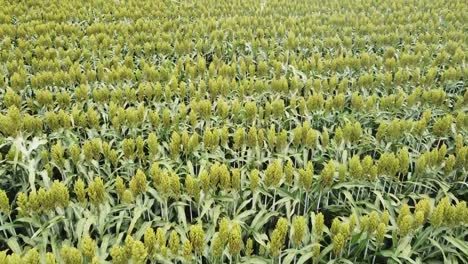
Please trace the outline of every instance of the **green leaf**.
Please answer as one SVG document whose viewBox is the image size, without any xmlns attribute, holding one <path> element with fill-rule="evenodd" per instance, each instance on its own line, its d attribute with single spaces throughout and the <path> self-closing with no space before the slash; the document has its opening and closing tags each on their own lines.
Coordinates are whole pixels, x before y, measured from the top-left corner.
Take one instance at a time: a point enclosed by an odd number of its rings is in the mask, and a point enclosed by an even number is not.
<svg viewBox="0 0 468 264">
<path fill-rule="evenodd" d="M 127 235 L 131 235 L 136 223 L 140 218 L 142 214 L 146 209 L 141 207 L 137 207 L 134 209 L 133 216 L 133 217 L 131 221 L 127 231 Z"/>
<path fill-rule="evenodd" d="M 247 210 L 245 211 L 240 214 L 234 217 L 236 218 L 232 219 L 239 222 L 245 222 L 245 219 L 249 217 L 249 216 L 254 214 L 257 212 L 254 210 Z"/>
<path fill-rule="evenodd" d="M 435 240 L 431 238 L 429 238 L 429 241 L 431 241 L 431 244 L 438 248 L 442 254 L 444 259 L 444 264 L 446 261 L 446 256 L 444 250 L 444 248 Z"/>
<path fill-rule="evenodd" d="M 254 236 L 255 241 L 261 245 L 266 247 L 267 246 L 268 238 L 266 234 L 262 233 L 253 233 L 253 238 Z"/>
<path fill-rule="evenodd" d="M 411 236 L 407 236 L 402 239 L 400 239 L 398 246 L 394 251 L 393 257 L 399 258 L 408 257 L 411 251 L 411 246 L 410 242 L 411 242 L 412 238 Z"/>
<path fill-rule="evenodd" d="M 263 258 L 264 257 L 255 256 L 251 256 L 253 257 L 246 257 L 242 259 L 242 263 L 255 264 L 270 264 L 271 262 L 271 260 Z"/>
<path fill-rule="evenodd" d="M 302 264 L 307 262 L 308 260 L 313 258 L 313 252 L 309 252 L 301 256 L 297 262 L 297 264 Z"/>
<path fill-rule="evenodd" d="M 468 256 L 468 245 L 466 241 L 462 241 L 456 238 L 448 236 L 443 236 L 443 238 L 447 240 L 447 241 L 453 245 L 463 253 L 463 255 Z"/>
<path fill-rule="evenodd" d="M 278 215 L 278 213 L 276 212 L 269 212 L 266 210 L 263 209 L 259 212 L 258 212 L 254 219 L 252 221 L 251 225 L 251 230 L 255 230 L 256 231 L 261 230 L 264 225 L 269 221 L 271 217 Z"/>
<path fill-rule="evenodd" d="M 21 254 L 22 251 L 20 246 L 18 242 L 16 237 L 12 237 L 7 240 L 7 244 L 11 251 L 12 249 L 13 253 L 20 254 Z"/>
</svg>

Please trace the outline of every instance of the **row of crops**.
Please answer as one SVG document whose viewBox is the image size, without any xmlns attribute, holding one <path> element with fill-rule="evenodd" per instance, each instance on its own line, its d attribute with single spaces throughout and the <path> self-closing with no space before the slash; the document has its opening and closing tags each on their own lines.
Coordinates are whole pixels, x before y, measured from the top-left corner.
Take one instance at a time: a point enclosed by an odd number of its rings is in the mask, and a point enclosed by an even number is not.
<svg viewBox="0 0 468 264">
<path fill-rule="evenodd" d="M 31 0 L 18 2 L 0 1 L 0 42 L 0 264 L 161 263 L 468 263 L 468 183 L 468 89 L 466 5 L 463 1 L 396 0 L 376 3 L 370 0 L 337 1 L 289 0 L 260 1 L 170 0 L 146 1 L 55 1 Z"/>
</svg>

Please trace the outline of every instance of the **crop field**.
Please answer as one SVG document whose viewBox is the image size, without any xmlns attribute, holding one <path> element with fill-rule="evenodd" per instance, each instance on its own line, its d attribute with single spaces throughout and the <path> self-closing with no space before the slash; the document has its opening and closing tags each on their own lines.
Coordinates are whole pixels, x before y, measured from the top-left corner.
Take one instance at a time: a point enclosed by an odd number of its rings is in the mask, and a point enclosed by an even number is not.
<svg viewBox="0 0 468 264">
<path fill-rule="evenodd" d="M 232 0 L 134 0 L 124 1 L 44 0 L 0 1 L 0 264 L 40 264 L 252 263 L 256 264 L 387 263 L 468 263 L 468 86 L 468 3 L 458 0 L 329 0 Z"/>
</svg>

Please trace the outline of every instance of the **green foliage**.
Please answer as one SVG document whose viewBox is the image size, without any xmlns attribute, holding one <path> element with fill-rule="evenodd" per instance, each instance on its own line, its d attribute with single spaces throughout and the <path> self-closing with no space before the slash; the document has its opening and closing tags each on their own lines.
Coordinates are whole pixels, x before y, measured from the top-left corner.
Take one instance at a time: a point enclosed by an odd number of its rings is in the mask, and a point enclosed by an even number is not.
<svg viewBox="0 0 468 264">
<path fill-rule="evenodd" d="M 466 186 L 468 158 L 466 68 L 466 4 L 461 1 L 400 0 L 375 3 L 368 1 L 212 1 L 60 1 L 3 1 L 0 16 L 0 244 L 0 263 L 255 263 L 259 262 L 302 263 L 467 263 L 465 242 L 467 225 Z"/>
</svg>

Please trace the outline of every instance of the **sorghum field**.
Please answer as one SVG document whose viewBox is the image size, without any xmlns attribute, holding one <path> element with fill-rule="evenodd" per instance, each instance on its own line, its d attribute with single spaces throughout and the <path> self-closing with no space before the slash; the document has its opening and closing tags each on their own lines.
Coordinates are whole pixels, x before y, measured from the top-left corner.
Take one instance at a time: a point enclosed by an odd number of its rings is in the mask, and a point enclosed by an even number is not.
<svg viewBox="0 0 468 264">
<path fill-rule="evenodd" d="M 0 264 L 169 263 L 468 263 L 468 172 L 468 103 L 467 78 L 468 4 L 464 1 L 452 0 L 338 1 L 298 0 L 246 1 L 186 0 L 122 1 L 44 0 L 0 1 Z"/>
</svg>

